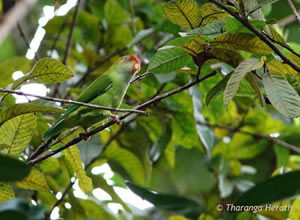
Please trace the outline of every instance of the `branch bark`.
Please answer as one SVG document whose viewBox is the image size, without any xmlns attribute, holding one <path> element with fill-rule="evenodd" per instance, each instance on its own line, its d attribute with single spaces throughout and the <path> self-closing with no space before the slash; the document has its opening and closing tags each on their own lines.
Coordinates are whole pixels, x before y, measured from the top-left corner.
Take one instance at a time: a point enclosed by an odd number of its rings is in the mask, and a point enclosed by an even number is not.
<svg viewBox="0 0 300 220">
<path fill-rule="evenodd" d="M 147 112 L 135 109 L 125 109 L 113 108 L 91 104 L 75 101 L 58 98 L 52 97 L 43 96 L 30 94 L 24 93 L 24 92 L 7 89 L 0 88 L 0 92 L 6 93 L 10 93 L 19 95 L 26 96 L 34 97 L 50 101 L 64 103 L 70 104 L 74 104 L 91 108 L 106 110 L 110 111 L 121 112 L 129 112 L 146 115 L 147 117 L 148 113 Z"/>
<path fill-rule="evenodd" d="M 299 24 L 300 24 L 300 16 L 297 11 L 292 1 L 293 0 L 287 0 L 288 3 L 295 17 Z"/>
</svg>

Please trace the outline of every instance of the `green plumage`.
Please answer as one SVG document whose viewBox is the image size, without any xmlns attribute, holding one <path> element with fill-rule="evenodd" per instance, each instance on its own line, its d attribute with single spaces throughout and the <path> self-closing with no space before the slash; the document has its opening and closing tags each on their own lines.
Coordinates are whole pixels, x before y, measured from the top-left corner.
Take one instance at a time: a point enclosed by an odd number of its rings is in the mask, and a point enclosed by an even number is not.
<svg viewBox="0 0 300 220">
<path fill-rule="evenodd" d="M 83 91 L 80 95 L 77 101 L 103 106 L 115 108 L 119 107 L 124 97 L 130 82 L 134 75 L 134 65 L 136 64 L 136 60 L 132 60 L 132 56 L 124 56 L 116 62 L 104 73 L 100 76 Z M 74 104 L 69 107 L 64 114 L 60 116 L 56 123 L 45 133 L 44 137 L 49 138 L 59 133 L 67 128 L 72 128 L 78 125 L 86 129 L 94 124 L 103 120 L 111 115 L 110 111 L 95 109 Z"/>
</svg>

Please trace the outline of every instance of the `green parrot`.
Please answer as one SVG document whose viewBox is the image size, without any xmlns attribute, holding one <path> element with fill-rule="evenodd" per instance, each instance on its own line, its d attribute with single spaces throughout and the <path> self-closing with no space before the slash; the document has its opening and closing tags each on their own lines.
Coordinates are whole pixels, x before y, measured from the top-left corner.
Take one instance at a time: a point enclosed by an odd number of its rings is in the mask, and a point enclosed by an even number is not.
<svg viewBox="0 0 300 220">
<path fill-rule="evenodd" d="M 140 61 L 137 57 L 130 55 L 120 57 L 106 72 L 101 75 L 86 88 L 80 95 L 77 101 L 87 103 L 114 108 L 118 108 L 120 105 L 126 93 L 128 87 L 135 74 L 140 70 L 141 65 Z M 95 123 L 99 122 L 112 115 L 110 111 L 90 108 L 73 104 L 59 118 L 51 128 L 44 134 L 44 138 L 50 138 L 68 128 L 72 128 L 79 125 L 86 130 Z"/>
</svg>

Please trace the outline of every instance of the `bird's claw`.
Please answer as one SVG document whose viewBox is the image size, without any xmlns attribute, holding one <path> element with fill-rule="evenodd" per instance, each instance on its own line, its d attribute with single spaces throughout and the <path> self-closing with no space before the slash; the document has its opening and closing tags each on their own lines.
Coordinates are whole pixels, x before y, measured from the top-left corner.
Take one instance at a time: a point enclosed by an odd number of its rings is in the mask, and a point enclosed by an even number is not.
<svg viewBox="0 0 300 220">
<path fill-rule="evenodd" d="M 121 121 L 119 115 L 113 114 L 111 116 L 110 114 L 110 119 L 114 121 L 119 125 L 121 124 Z"/>
</svg>

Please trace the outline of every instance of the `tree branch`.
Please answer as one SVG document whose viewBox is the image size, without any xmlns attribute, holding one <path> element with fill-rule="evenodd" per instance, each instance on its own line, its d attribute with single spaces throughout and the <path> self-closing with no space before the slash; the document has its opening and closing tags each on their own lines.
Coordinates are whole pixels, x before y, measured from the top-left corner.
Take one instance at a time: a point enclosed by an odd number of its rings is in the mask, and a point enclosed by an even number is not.
<svg viewBox="0 0 300 220">
<path fill-rule="evenodd" d="M 64 103 L 70 104 L 74 104 L 91 108 L 106 110 L 110 111 L 121 112 L 128 112 L 146 115 L 147 117 L 148 113 L 147 112 L 135 109 L 124 109 L 114 108 L 103 106 L 102 106 L 91 104 L 75 101 L 58 98 L 52 97 L 43 96 L 30 94 L 24 93 L 20 91 L 5 89 L 0 88 L 0 92 L 17 94 L 18 95 L 34 97 L 50 101 Z"/>
<path fill-rule="evenodd" d="M 209 0 L 209 2 L 211 2 L 215 4 L 227 12 L 238 20 L 246 27 L 256 35 L 270 47 L 284 62 L 288 64 L 294 69 L 298 72 L 300 72 L 300 67 L 295 64 L 292 62 L 285 56 L 283 54 L 267 37 L 257 30 L 249 23 L 247 19 L 244 19 L 239 16 L 239 14 L 233 12 L 228 8 L 224 5 L 216 0 Z"/>
<path fill-rule="evenodd" d="M 287 0 L 288 3 L 295 17 L 299 24 L 300 24 L 300 16 L 297 11 L 292 1 L 291 0 Z"/>
<path fill-rule="evenodd" d="M 251 136 L 256 138 L 265 139 L 273 143 L 273 144 L 277 144 L 283 147 L 293 151 L 297 153 L 300 153 L 300 149 L 295 146 L 288 143 L 272 137 L 268 135 L 262 134 L 258 134 L 240 130 L 240 128 L 230 127 L 231 126 L 212 124 L 208 122 L 198 120 L 197 123 L 198 124 L 211 127 L 215 127 L 225 129 L 233 132 L 237 132 Z"/>
<path fill-rule="evenodd" d="M 38 0 L 20 0 L 19 2 L 18 0 L 14 7 L 9 10 L 4 16 L 0 26 L 0 44 L 2 43 L 5 38 L 9 35 L 18 22 L 22 20 L 34 5 L 37 1 Z"/>
<path fill-rule="evenodd" d="M 216 71 L 213 71 L 213 72 L 201 78 L 197 79 L 178 88 L 159 96 L 157 96 L 152 99 L 141 104 L 134 108 L 137 110 L 140 110 L 145 108 L 155 103 L 168 97 L 178 93 L 195 85 L 215 75 L 216 75 Z M 62 148 L 58 148 L 47 154 L 39 157 L 33 160 L 30 160 L 28 163 L 33 165 L 50 157 L 56 154 L 73 145 L 78 143 L 84 139 L 84 137 L 80 136 L 65 144 Z M 92 131 L 88 132 L 83 136 L 88 137 L 89 137 L 107 128 L 116 123 L 116 121 L 115 120 L 111 120 L 105 124 L 92 130 Z M 120 117 L 120 121 L 126 118 L 133 113 L 129 112 Z"/>
</svg>

